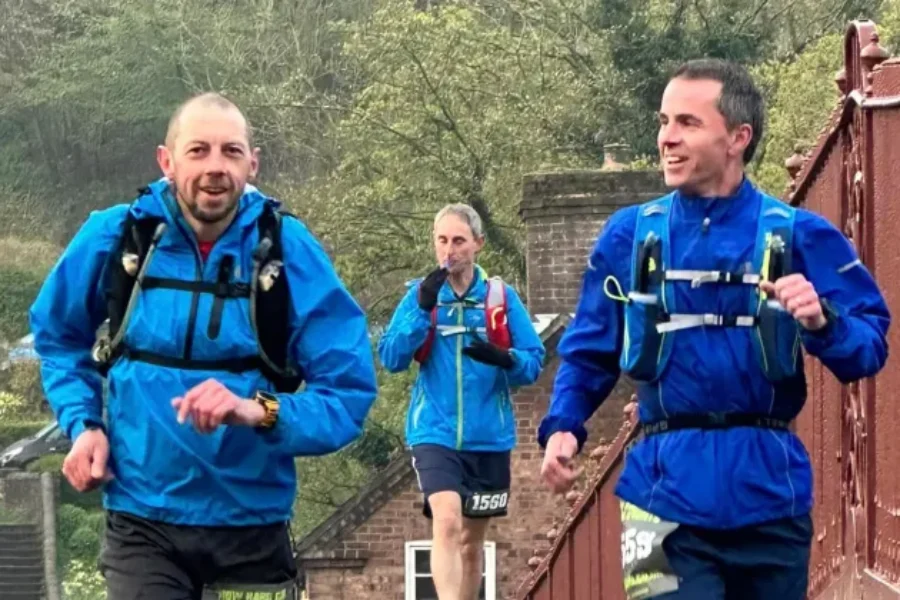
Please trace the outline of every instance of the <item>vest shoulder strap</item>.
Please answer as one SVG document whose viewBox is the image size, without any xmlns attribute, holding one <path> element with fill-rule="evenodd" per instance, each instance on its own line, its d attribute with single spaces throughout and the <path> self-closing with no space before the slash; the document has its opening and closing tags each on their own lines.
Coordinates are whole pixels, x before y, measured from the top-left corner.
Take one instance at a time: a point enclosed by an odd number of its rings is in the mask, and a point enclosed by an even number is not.
<svg viewBox="0 0 900 600">
<path fill-rule="evenodd" d="M 764 280 L 773 280 L 792 272 L 791 250 L 793 242 L 793 231 L 796 215 L 796 209 L 788 204 L 762 193 L 754 261 L 754 267 Z"/>
<path fill-rule="evenodd" d="M 260 351 L 265 354 L 262 370 L 279 391 L 295 391 L 304 379 L 298 369 L 289 363 L 289 345 L 292 332 L 290 326 L 291 288 L 283 268 L 284 258 L 282 238 L 283 219 L 297 217 L 268 203 L 257 221 L 258 237 L 257 249 L 254 253 L 254 259 L 259 261 L 254 315 Z M 273 369 L 269 364 L 270 361 L 277 369 Z"/>
<path fill-rule="evenodd" d="M 145 260 L 158 226 L 163 220 L 157 217 L 148 217 L 136 219 L 130 207 L 121 228 L 118 241 L 107 257 L 103 273 L 103 283 L 107 306 L 110 339 L 114 338 L 121 326 L 137 275 Z"/>
<path fill-rule="evenodd" d="M 665 268 L 671 267 L 671 256 L 669 226 L 671 207 L 674 192 L 638 206 L 634 232 L 630 290 L 640 293 L 648 293 L 650 282 L 658 278 Z"/>
</svg>

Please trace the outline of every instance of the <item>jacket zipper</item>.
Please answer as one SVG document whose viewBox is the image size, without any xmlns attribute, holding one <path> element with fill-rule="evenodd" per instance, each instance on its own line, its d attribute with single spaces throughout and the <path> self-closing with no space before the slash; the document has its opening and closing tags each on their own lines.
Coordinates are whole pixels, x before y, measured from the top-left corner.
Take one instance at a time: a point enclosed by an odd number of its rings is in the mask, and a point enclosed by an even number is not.
<svg viewBox="0 0 900 600">
<path fill-rule="evenodd" d="M 171 199 L 178 210 L 175 214 L 167 200 L 163 202 L 176 224 L 179 230 L 192 250 L 195 261 L 195 281 L 203 282 L 203 265 L 196 239 L 196 235 L 189 234 L 185 229 L 182 216 L 177 201 L 174 195 Z M 192 296 L 183 354 L 183 360 L 190 360 L 192 351 L 200 295 L 199 291 L 193 291 Z M 224 236 L 238 218 L 239 209 L 235 214 L 225 231 L 220 235 L 220 239 Z"/>
<path fill-rule="evenodd" d="M 457 402 L 458 408 L 457 431 L 457 449 L 461 451 L 463 442 L 463 420 L 464 416 L 463 405 L 463 382 L 462 359 L 463 335 L 457 335 L 456 359 L 457 365 Z M 458 307 L 459 311 L 458 313 L 457 324 L 461 326 L 464 324 L 464 306 L 460 303 Z"/>
</svg>

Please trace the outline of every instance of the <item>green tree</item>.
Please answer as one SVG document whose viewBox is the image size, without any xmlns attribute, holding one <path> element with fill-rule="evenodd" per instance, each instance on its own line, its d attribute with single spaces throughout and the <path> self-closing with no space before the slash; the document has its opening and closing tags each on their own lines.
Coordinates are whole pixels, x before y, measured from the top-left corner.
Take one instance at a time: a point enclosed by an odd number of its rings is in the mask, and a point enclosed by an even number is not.
<svg viewBox="0 0 900 600">
<path fill-rule="evenodd" d="M 512 28 L 464 2 L 448 2 L 433 10 L 421 11 L 403 0 L 382 0 L 368 21 L 345 26 L 344 65 L 357 90 L 334 134 L 342 153 L 339 166 L 313 193 L 328 200 L 319 216 L 322 231 L 335 248 L 337 263 L 377 322 L 382 322 L 403 290 L 402 282 L 413 274 L 425 272 L 434 261 L 430 245 L 432 217 L 445 202 L 464 202 L 474 207 L 484 219 L 488 243 L 481 259 L 488 269 L 513 280 L 523 275 L 523 249 L 518 207 L 521 175 L 544 166 L 573 167 L 598 163 L 571 142 L 584 132 L 596 130 L 596 116 L 580 109 L 589 99 L 589 89 L 578 80 L 540 29 L 531 25 Z"/>
<path fill-rule="evenodd" d="M 828 119 L 838 100 L 838 91 L 833 78 L 843 63 L 843 33 L 833 33 L 812 44 L 794 60 L 788 63 L 768 62 L 759 66 L 754 73 L 763 88 L 767 90 L 768 101 L 767 124 L 768 131 L 758 150 L 759 156 L 754 168 L 754 176 L 762 188 L 773 195 L 782 196 L 789 178 L 784 165 L 785 160 L 792 155 L 796 146 L 805 151 L 813 148 L 821 131 L 828 124 Z"/>
</svg>

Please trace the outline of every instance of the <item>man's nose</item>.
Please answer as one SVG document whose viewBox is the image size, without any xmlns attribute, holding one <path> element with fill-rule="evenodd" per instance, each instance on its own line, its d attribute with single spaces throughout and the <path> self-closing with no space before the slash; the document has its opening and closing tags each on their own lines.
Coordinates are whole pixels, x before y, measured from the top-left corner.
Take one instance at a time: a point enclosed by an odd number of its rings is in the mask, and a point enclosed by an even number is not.
<svg viewBox="0 0 900 600">
<path fill-rule="evenodd" d="M 659 145 L 664 148 L 669 148 L 678 145 L 681 141 L 681 132 L 679 127 L 674 124 L 660 126 L 658 137 Z"/>
<path fill-rule="evenodd" d="M 206 165 L 206 173 L 210 175 L 220 175 L 225 173 L 225 156 L 219 151 L 212 151 L 207 158 Z"/>
</svg>

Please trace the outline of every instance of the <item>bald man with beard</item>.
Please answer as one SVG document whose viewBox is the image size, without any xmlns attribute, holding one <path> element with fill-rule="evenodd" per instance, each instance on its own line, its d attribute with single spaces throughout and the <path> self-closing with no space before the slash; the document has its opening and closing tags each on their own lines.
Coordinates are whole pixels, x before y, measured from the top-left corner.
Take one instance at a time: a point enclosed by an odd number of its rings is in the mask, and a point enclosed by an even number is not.
<svg viewBox="0 0 900 600">
<path fill-rule="evenodd" d="M 102 487 L 107 519 L 100 564 L 110 600 L 200 600 L 205 588 L 226 589 L 247 586 L 290 589 L 297 575 L 289 528 L 297 487 L 294 458 L 335 452 L 357 438 L 376 395 L 375 371 L 365 315 L 342 283 L 318 241 L 300 220 L 279 210 L 279 203 L 251 185 L 259 168 L 259 149 L 252 146 L 250 126 L 238 107 L 218 94 L 202 94 L 183 103 L 172 116 L 164 144 L 156 150 L 163 177 L 142 189 L 136 201 L 92 213 L 51 271 L 29 313 L 48 401 L 73 447 L 63 463 L 63 474 L 75 489 L 84 492 Z M 108 383 L 107 408 L 103 406 L 103 377 Z M 104 322 L 109 332 L 97 339 Z"/>
</svg>

